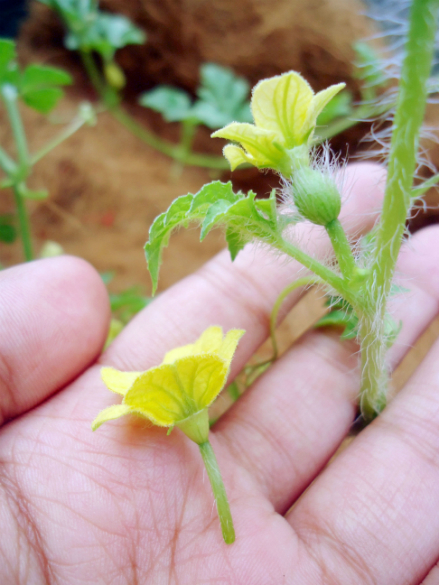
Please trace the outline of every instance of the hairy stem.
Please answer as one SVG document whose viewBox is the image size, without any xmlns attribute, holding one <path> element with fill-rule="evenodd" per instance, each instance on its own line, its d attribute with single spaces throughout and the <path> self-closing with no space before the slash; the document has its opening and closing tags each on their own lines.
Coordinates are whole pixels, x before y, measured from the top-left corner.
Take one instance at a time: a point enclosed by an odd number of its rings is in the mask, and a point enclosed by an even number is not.
<svg viewBox="0 0 439 585">
<path fill-rule="evenodd" d="M 366 305 L 370 307 L 375 316 L 373 320 L 366 313 L 361 328 L 361 338 L 363 357 L 363 370 L 361 392 L 361 398 L 364 415 L 370 419 L 384 407 L 386 389 L 383 385 L 382 374 L 385 370 L 385 324 L 386 302 L 389 293 L 408 213 L 412 200 L 412 187 L 419 141 L 419 133 L 424 117 L 427 94 L 427 83 L 431 70 L 434 47 L 439 0 L 414 0 L 411 8 L 410 25 L 402 71 L 392 136 L 386 189 L 382 213 L 377 234 L 376 245 L 371 272 L 365 287 Z"/>
<path fill-rule="evenodd" d="M 339 220 L 335 219 L 325 226 L 325 228 L 329 236 L 341 271 L 344 277 L 349 280 L 354 276 L 356 269 L 356 263 L 352 251 L 351 246 L 348 240 L 345 232 Z"/>
<path fill-rule="evenodd" d="M 310 256 L 297 247 L 281 238 L 273 245 L 280 250 L 299 262 L 308 269 L 318 276 L 321 280 L 325 282 L 336 291 L 347 301 L 355 307 L 357 307 L 360 301 L 355 291 L 350 287 L 349 282 L 335 274 L 332 270 L 328 268 L 315 259 Z"/>
<path fill-rule="evenodd" d="M 216 502 L 220 522 L 222 530 L 223 537 L 226 544 L 232 544 L 235 540 L 235 533 L 230 509 L 224 485 L 215 455 L 213 450 L 209 441 L 199 445 L 200 452 L 202 456 L 211 485 Z"/>
</svg>

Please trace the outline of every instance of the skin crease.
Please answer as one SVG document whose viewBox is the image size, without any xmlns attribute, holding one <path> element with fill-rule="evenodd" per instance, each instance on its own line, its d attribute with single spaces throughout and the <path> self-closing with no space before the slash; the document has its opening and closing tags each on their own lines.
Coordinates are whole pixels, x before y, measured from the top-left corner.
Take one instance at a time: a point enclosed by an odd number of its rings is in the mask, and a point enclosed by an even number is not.
<svg viewBox="0 0 439 585">
<path fill-rule="evenodd" d="M 439 557 L 439 392 L 439 343 L 435 344 L 414 376 L 384 412 L 306 489 L 330 459 L 353 422 L 358 381 L 354 344 L 341 343 L 336 334 L 326 331 L 311 332 L 294 345 L 214 427 L 211 437 L 229 498 L 237 536 L 234 545 L 224 545 L 213 500 L 197 447 L 176 429 L 170 435 L 138 418 L 123 417 L 91 433 L 90 423 L 100 410 L 120 400 L 103 386 L 98 369 L 102 364 L 128 370 L 143 370 L 160 362 L 168 349 L 193 341 L 210 324 L 247 329 L 235 357 L 231 376 L 236 374 L 268 334 L 269 312 L 278 293 L 296 276 L 298 265 L 249 246 L 232 265 L 226 251 L 157 298 L 122 333 L 103 355 L 99 356 L 110 320 L 106 293 L 98 274 L 82 260 L 68 257 L 39 261 L 1 271 L 0 409 L 3 425 L 0 431 L 0 582 L 6 584 L 45 584 L 260 585 L 439 584 L 436 564 Z M 393 303 L 393 313 L 405 323 L 390 358 L 394 367 L 439 311 L 439 228 L 431 227 L 417 233 L 403 249 L 398 268 L 401 282 L 411 291 Z M 349 167 L 345 184 L 351 188 L 344 222 L 352 235 L 371 227 L 382 196 L 383 171 L 369 163 Z M 313 249 L 323 254 L 328 243 L 320 235 L 313 237 Z"/>
</svg>

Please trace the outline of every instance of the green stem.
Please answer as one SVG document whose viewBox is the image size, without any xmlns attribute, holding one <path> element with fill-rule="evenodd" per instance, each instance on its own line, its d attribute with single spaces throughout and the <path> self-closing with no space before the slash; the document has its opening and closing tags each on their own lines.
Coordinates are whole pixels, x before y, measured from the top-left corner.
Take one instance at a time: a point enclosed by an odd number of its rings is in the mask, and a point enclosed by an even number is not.
<svg viewBox="0 0 439 585">
<path fill-rule="evenodd" d="M 226 170 L 230 169 L 228 162 L 222 157 L 211 155 L 205 155 L 194 153 L 189 153 L 186 157 L 182 156 L 181 150 L 179 145 L 175 145 L 161 139 L 149 131 L 143 126 L 141 126 L 124 110 L 119 106 L 110 110 L 111 114 L 134 135 L 153 148 L 166 155 L 189 166 L 196 166 L 213 169 Z"/>
<path fill-rule="evenodd" d="M 5 104 L 7 113 L 13 134 L 17 150 L 18 160 L 22 171 L 24 172 L 28 170 L 29 162 L 29 157 L 26 137 L 17 103 L 18 96 L 16 88 L 6 83 L 2 88 L 2 94 Z"/>
<path fill-rule="evenodd" d="M 0 146 L 0 168 L 9 176 L 14 175 L 17 170 L 17 168 L 16 164 L 2 148 Z"/>
<path fill-rule="evenodd" d="M 96 91 L 105 104 L 106 84 L 96 64 L 93 54 L 87 51 L 80 51 L 80 56 L 88 75 L 90 80 Z"/>
<path fill-rule="evenodd" d="M 32 261 L 34 256 L 33 257 L 32 243 L 29 220 L 24 200 L 19 191 L 18 187 L 14 184 L 13 189 L 19 223 L 19 227 L 21 239 L 22 240 L 24 256 L 26 261 Z"/>
<path fill-rule="evenodd" d="M 235 540 L 235 533 L 231 514 L 226 492 L 216 458 L 213 450 L 209 441 L 199 445 L 200 450 L 206 469 L 212 488 L 216 503 L 224 540 L 226 544 L 232 544 Z"/>
<path fill-rule="evenodd" d="M 409 209 L 412 202 L 412 187 L 419 141 L 419 133 L 424 117 L 427 94 L 427 84 L 431 70 L 435 39 L 437 14 L 439 6 L 439 0 L 414 0 L 411 9 L 410 24 L 406 47 L 406 53 L 401 72 L 401 78 L 392 134 L 387 181 L 383 208 L 377 234 L 376 245 L 370 276 L 365 286 L 366 304 L 370 308 L 364 317 L 360 333 L 362 343 L 363 365 L 361 399 L 365 416 L 370 418 L 384 407 L 385 383 L 383 388 L 382 372 L 385 372 L 385 334 L 384 327 L 386 308 L 386 301 L 389 293 Z M 373 312 L 374 318 L 369 317 Z"/>
<path fill-rule="evenodd" d="M 345 279 L 350 280 L 354 275 L 356 271 L 356 263 L 353 255 L 351 246 L 348 240 L 345 232 L 339 220 L 335 219 L 326 225 L 325 228 L 329 236 L 341 271 Z"/>
<path fill-rule="evenodd" d="M 66 128 L 56 137 L 48 143 L 40 150 L 32 156 L 30 161 L 31 165 L 33 165 L 66 140 L 79 130 L 85 123 L 85 119 L 78 117 Z"/>
<path fill-rule="evenodd" d="M 278 347 L 276 337 L 276 329 L 279 311 L 284 301 L 289 294 L 298 288 L 305 286 L 309 286 L 322 283 L 322 279 L 315 277 L 302 277 L 285 287 L 278 297 L 273 307 L 270 318 L 270 334 L 272 342 L 273 351 L 273 355 L 270 361 L 275 361 L 278 357 Z"/>
<path fill-rule="evenodd" d="M 147 144 L 163 154 L 178 161 L 190 166 L 198 166 L 212 169 L 225 170 L 229 170 L 229 164 L 222 156 L 206 155 L 184 152 L 179 145 L 175 145 L 160 138 L 143 126 L 139 125 L 136 120 L 125 111 L 119 104 L 120 99 L 113 89 L 108 86 L 102 76 L 92 55 L 87 52 L 81 51 L 81 57 L 85 68 L 93 85 L 99 96 L 113 117 L 135 136 Z"/>
<path fill-rule="evenodd" d="M 285 253 L 299 262 L 308 269 L 310 270 L 335 290 L 347 301 L 355 307 L 357 307 L 360 301 L 357 294 L 352 289 L 347 281 L 340 277 L 331 270 L 292 244 L 280 237 L 274 245 L 281 251 Z"/>
</svg>

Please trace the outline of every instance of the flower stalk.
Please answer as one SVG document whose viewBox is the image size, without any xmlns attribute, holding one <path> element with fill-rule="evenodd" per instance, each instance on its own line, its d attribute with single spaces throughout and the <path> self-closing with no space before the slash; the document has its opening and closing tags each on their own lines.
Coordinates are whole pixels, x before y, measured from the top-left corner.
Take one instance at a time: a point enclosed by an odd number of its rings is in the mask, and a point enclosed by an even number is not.
<svg viewBox="0 0 439 585">
<path fill-rule="evenodd" d="M 232 544 L 235 540 L 235 532 L 229 504 L 226 492 L 222 478 L 214 452 L 209 440 L 199 445 L 200 452 L 204 462 L 205 466 L 211 485 L 215 499 L 219 518 L 221 526 L 223 538 L 226 544 Z"/>
</svg>

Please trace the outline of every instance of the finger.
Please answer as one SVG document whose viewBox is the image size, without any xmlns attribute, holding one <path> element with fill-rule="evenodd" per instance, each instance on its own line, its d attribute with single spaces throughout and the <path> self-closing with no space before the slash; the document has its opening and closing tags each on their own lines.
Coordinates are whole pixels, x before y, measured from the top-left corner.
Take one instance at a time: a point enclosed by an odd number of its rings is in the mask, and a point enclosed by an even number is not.
<svg viewBox="0 0 439 585">
<path fill-rule="evenodd" d="M 0 424 L 30 409 L 78 375 L 100 352 L 105 339 L 109 320 L 108 297 L 101 279 L 94 269 L 84 261 L 77 258 L 63 257 L 37 261 L 24 265 L 20 265 L 0 272 L 0 325 L 2 333 L 0 340 Z"/>
<path fill-rule="evenodd" d="M 329 575 L 337 564 L 349 567 L 342 580 L 338 579 L 337 583 L 367 582 L 393 584 L 419 584 L 437 560 L 439 553 L 439 490 L 439 385 L 438 380 L 439 342 L 436 341 L 426 358 L 406 386 L 376 421 L 358 436 L 355 440 L 312 486 L 298 502 L 289 515 L 289 521 Z M 420 285 L 431 291 L 439 291 L 437 272 L 430 269 L 437 266 L 439 237 L 439 228 L 428 228 L 416 238 L 415 245 L 419 250 L 417 263 L 406 252 L 406 264 L 412 266 Z M 427 274 L 420 270 L 419 263 L 422 258 L 427 261 Z M 361 557 L 361 567 L 357 561 Z"/>
<path fill-rule="evenodd" d="M 264 375 L 254 385 L 215 426 L 216 434 L 225 441 L 235 458 L 254 479 L 279 513 L 284 513 L 327 462 L 349 430 L 356 415 L 359 378 L 357 349 L 353 343 L 340 343 L 337 333 L 313 332 L 301 340 Z M 405 283 L 410 286 L 409 301 L 397 303 L 394 316 L 405 323 L 401 333 L 402 341 L 390 356 L 394 366 L 438 312 L 439 278 L 430 282 L 431 267 L 439 261 L 439 228 L 418 233 L 403 254 L 398 269 L 406 274 Z"/>
<path fill-rule="evenodd" d="M 282 289 L 293 281 L 302 267 L 296 262 L 256 247 L 247 247 L 232 264 L 228 252 L 223 252 L 195 274 L 173 287 L 160 296 L 122 332 L 102 358 L 102 362 L 123 370 L 142 370 L 161 362 L 164 353 L 173 347 L 194 341 L 207 326 L 214 324 L 222 325 L 225 329 L 242 328 L 251 333 L 245 336 L 240 344 L 233 366 L 234 372 L 238 372 L 268 335 L 269 317 L 275 301 Z M 353 235 L 370 229 L 375 221 L 382 197 L 382 188 L 385 172 L 377 164 L 352 164 L 346 171 L 345 185 L 352 190 L 346 205 L 344 220 Z M 300 239 L 304 242 L 310 242 L 309 246 L 320 255 L 327 256 L 329 248 L 328 240 L 321 236 L 323 229 L 302 225 Z M 286 309 L 294 303 L 300 293 L 295 293 L 285 305 Z M 359 213 L 353 220 L 354 208 Z"/>
</svg>

